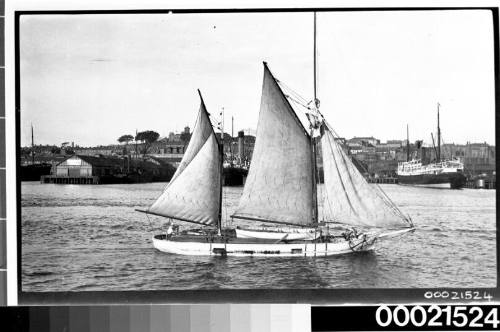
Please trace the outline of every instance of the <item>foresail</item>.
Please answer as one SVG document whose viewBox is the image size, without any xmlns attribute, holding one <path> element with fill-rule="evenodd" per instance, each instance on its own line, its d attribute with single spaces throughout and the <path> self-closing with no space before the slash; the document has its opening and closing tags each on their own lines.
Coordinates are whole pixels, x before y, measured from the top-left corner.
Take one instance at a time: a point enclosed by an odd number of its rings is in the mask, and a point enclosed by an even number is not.
<svg viewBox="0 0 500 332">
<path fill-rule="evenodd" d="M 264 75 L 262 95 L 257 131 L 257 135 L 248 176 L 245 184 L 244 191 L 233 217 L 300 225 L 310 225 L 313 217 L 312 194 L 312 180 L 313 174 L 311 142 L 309 137 L 268 68 L 264 65 Z"/>
<path fill-rule="evenodd" d="M 405 218 L 402 214 L 384 195 L 379 189 L 372 186 L 366 181 L 361 173 L 360 173 L 335 139 L 333 133 L 326 127 L 321 139 L 324 175 L 322 220 L 326 221 L 355 226 L 378 227 L 390 228 L 403 226 Z"/>
<path fill-rule="evenodd" d="M 214 133 L 212 132 L 196 154 L 174 181 L 171 181 L 163 193 L 148 210 L 150 213 L 172 218 L 194 222 L 207 225 L 217 224 L 219 211 L 221 183 L 220 179 L 221 173 L 220 167 L 221 167 L 219 148 L 217 140 Z"/>
<path fill-rule="evenodd" d="M 208 113 L 204 104 L 203 99 L 201 99 L 200 107 L 193 131 L 187 148 L 179 165 L 170 182 L 173 183 L 178 176 L 183 172 L 186 167 L 193 159 L 200 150 L 207 140 L 209 136 L 213 133 L 213 129 L 209 118 Z"/>
</svg>

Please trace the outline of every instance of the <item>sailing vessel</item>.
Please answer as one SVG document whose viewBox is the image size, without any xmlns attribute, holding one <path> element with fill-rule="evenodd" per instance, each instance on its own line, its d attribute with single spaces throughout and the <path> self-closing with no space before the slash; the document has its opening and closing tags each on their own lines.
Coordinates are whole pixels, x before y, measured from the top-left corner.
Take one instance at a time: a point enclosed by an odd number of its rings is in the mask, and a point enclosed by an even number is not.
<svg viewBox="0 0 500 332">
<path fill-rule="evenodd" d="M 168 218 L 203 225 L 205 229 L 180 231 L 154 235 L 152 239 L 154 247 L 163 252 L 186 255 L 259 256 L 328 256 L 370 250 L 380 238 L 398 236 L 414 230 L 411 219 L 403 214 L 379 187 L 370 185 L 356 168 L 339 143 L 333 130 L 319 111 L 319 102 L 316 91 L 316 45 L 314 45 L 314 106 L 306 113 L 310 126 L 308 133 L 281 88 L 279 82 L 273 75 L 265 62 L 260 110 L 255 144 L 247 179 L 237 208 L 231 216 L 233 220 L 244 220 L 260 226 L 256 228 L 240 227 L 233 229 L 222 227 L 222 197 L 223 141 L 217 139 L 200 92 L 201 105 L 190 143 L 178 169 L 160 197 L 146 210 L 139 211 Z M 318 153 L 318 143 L 322 148 L 324 183 L 321 196 L 322 206 L 320 215 L 318 198 L 316 157 Z M 316 37 L 316 13 L 314 19 L 314 34 Z M 271 224 L 275 227 L 263 227 L 261 223 Z"/>
<path fill-rule="evenodd" d="M 464 166 L 459 158 L 443 159 L 441 156 L 441 134 L 439 116 L 439 109 L 440 105 L 438 102 L 437 107 L 437 147 L 434 146 L 436 158 L 434 162 L 424 164 L 421 158 L 414 158 L 410 160 L 408 129 L 407 132 L 407 161 L 398 163 L 397 175 L 399 184 L 438 188 L 459 189 L 465 186 L 466 180 L 464 173 Z"/>
<path fill-rule="evenodd" d="M 311 239 L 290 239 L 286 231 L 281 239 L 239 238 L 231 231 L 222 227 L 221 209 L 222 205 L 222 150 L 211 125 L 208 113 L 200 94 L 201 104 L 192 138 L 178 170 L 159 198 L 146 210 L 139 211 L 172 219 L 205 225 L 207 229 L 153 235 L 153 246 L 163 252 L 187 255 L 260 256 L 327 256 L 371 249 L 379 238 L 400 235 L 414 229 L 410 219 L 403 214 L 378 187 L 372 187 L 358 171 L 337 141 L 331 128 L 317 110 L 313 120 L 314 126 L 311 134 L 306 131 L 268 67 L 264 62 L 264 78 L 256 141 L 249 173 L 239 205 L 231 217 L 258 223 L 262 222 L 312 228 L 318 235 Z M 315 157 L 317 140 L 321 140 L 325 175 L 322 216 L 321 223 L 318 217 L 318 202 L 316 192 L 316 175 Z M 329 229 L 336 225 L 344 226 L 345 232 L 334 234 Z M 349 227 L 367 228 L 367 231 L 349 230 Z"/>
</svg>

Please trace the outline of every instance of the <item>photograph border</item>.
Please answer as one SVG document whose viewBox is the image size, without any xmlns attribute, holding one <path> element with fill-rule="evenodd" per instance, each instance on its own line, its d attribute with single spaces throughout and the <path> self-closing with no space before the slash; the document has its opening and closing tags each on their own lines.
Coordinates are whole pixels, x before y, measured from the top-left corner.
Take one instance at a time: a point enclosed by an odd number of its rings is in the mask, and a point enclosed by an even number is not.
<svg viewBox="0 0 500 332">
<path fill-rule="evenodd" d="M 387 303 L 447 303 L 449 299 L 436 298 L 428 299 L 423 295 L 429 291 L 477 291 L 482 294 L 489 293 L 496 300 L 500 294 L 498 290 L 499 260 L 498 250 L 499 244 L 498 231 L 499 223 L 496 217 L 496 262 L 497 284 L 495 288 L 380 288 L 296 289 L 238 289 L 196 290 L 113 291 L 74 291 L 52 292 L 22 292 L 22 243 L 21 210 L 20 149 L 21 149 L 20 112 L 21 99 L 20 82 L 20 44 L 19 26 L 21 15 L 76 15 L 99 14 L 201 14 L 228 13 L 321 12 L 414 11 L 428 11 L 487 10 L 491 11 L 493 20 L 495 107 L 495 129 L 498 122 L 498 107 L 500 100 L 498 71 L 499 67 L 499 7 L 473 7 L 353 7 L 337 8 L 333 7 L 305 8 L 276 8 L 192 9 L 174 9 L 92 10 L 14 10 L 15 84 L 16 176 L 17 254 L 17 292 L 19 305 L 78 304 L 106 304 L 119 303 L 123 304 L 142 303 L 264 303 L 308 303 L 316 305 L 325 304 L 364 304 Z M 499 203 L 498 194 L 496 196 L 496 207 Z M 499 144 L 495 139 L 495 150 Z M 495 161 L 498 165 L 498 156 Z"/>
</svg>

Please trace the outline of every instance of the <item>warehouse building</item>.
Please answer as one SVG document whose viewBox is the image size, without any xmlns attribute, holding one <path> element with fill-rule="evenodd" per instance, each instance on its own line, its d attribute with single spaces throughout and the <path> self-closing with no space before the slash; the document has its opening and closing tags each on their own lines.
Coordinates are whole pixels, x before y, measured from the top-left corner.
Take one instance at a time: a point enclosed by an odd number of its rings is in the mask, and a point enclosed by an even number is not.
<svg viewBox="0 0 500 332">
<path fill-rule="evenodd" d="M 41 178 L 41 183 L 81 184 L 122 183 L 148 182 L 161 181 L 169 181 L 176 169 L 166 162 L 152 158 L 140 160 L 123 157 L 94 156 L 80 155 L 74 155 L 55 165 L 52 170 L 52 174 Z"/>
</svg>

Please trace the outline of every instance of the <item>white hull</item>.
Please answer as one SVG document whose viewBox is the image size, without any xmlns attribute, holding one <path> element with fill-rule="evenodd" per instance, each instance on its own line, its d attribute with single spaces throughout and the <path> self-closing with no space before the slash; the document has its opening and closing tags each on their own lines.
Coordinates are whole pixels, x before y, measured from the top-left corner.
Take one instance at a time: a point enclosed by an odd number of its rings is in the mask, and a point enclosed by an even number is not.
<svg viewBox="0 0 500 332">
<path fill-rule="evenodd" d="M 320 236 L 320 232 L 316 232 L 310 229 L 294 229 L 274 231 L 270 229 L 268 230 L 264 228 L 258 229 L 247 229 L 235 228 L 237 238 L 256 239 L 283 240 L 291 241 L 292 240 L 313 240 Z"/>
<path fill-rule="evenodd" d="M 413 186 L 422 187 L 434 188 L 447 189 L 451 189 L 451 184 L 449 183 L 439 183 L 437 184 L 416 184 Z"/>
<path fill-rule="evenodd" d="M 153 246 L 160 251 L 173 254 L 185 255 L 208 256 L 271 256 L 292 257 L 315 256 L 330 256 L 344 254 L 361 251 L 366 251 L 372 249 L 378 237 L 361 236 L 348 242 L 344 240 L 334 243 L 315 243 L 311 242 L 293 243 L 279 243 L 275 244 L 269 243 L 221 243 L 199 242 L 188 242 L 174 241 L 153 237 Z"/>
<path fill-rule="evenodd" d="M 427 188 L 449 189 L 451 189 L 451 183 L 447 182 L 449 183 L 439 183 L 421 184 L 407 184 L 401 183 L 401 185 L 406 186 L 418 187 Z"/>
</svg>

